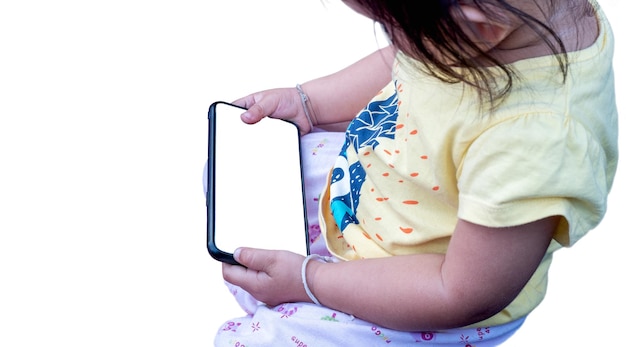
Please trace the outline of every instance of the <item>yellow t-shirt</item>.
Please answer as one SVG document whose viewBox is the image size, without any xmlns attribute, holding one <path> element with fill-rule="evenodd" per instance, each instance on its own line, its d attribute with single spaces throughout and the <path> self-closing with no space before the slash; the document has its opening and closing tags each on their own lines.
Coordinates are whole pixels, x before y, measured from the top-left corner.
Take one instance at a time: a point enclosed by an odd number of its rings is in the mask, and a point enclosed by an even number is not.
<svg viewBox="0 0 626 347">
<path fill-rule="evenodd" d="M 522 79 L 515 82 L 513 90 L 494 111 L 478 104 L 475 90 L 460 83 L 449 84 L 423 73 L 419 63 L 399 53 L 394 64 L 393 79 L 352 122 L 347 131 L 347 141 L 330 175 L 327 187 L 320 202 L 322 230 L 331 253 L 344 260 L 421 253 L 445 253 L 452 233 L 459 218 L 481 225 L 492 227 L 515 226 L 555 215 L 563 216 L 547 254 L 534 275 L 518 297 L 505 310 L 475 326 L 497 325 L 525 316 L 537 306 L 545 296 L 548 270 L 554 251 L 563 246 L 571 246 L 599 223 L 605 213 L 607 197 L 613 181 L 617 164 L 617 116 L 612 69 L 613 37 L 605 16 L 598 10 L 600 28 L 599 37 L 591 47 L 569 54 L 570 64 L 565 84 L 554 56 L 538 57 L 511 64 Z"/>
</svg>

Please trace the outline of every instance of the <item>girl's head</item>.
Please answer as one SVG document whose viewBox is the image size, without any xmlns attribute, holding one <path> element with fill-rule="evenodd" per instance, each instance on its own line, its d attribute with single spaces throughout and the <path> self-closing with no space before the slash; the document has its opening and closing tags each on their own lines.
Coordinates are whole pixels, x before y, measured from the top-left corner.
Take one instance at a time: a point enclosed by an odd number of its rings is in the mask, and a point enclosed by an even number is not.
<svg viewBox="0 0 626 347">
<path fill-rule="evenodd" d="M 589 3 L 585 0 L 422 0 L 343 0 L 349 7 L 383 25 L 393 45 L 406 54 L 424 63 L 431 73 L 441 79 L 453 83 L 462 81 L 476 87 L 482 96 L 492 102 L 508 94 L 515 77 L 515 71 L 507 64 L 538 52 L 542 55 L 553 54 L 558 62 L 564 78 L 567 70 L 567 56 L 559 53 L 566 53 L 566 47 L 553 22 L 567 5 L 566 12 L 574 8 L 573 4 Z M 504 72 L 505 79 L 495 77 L 502 74 L 495 71 Z M 489 66 L 497 69 L 483 69 Z"/>
</svg>

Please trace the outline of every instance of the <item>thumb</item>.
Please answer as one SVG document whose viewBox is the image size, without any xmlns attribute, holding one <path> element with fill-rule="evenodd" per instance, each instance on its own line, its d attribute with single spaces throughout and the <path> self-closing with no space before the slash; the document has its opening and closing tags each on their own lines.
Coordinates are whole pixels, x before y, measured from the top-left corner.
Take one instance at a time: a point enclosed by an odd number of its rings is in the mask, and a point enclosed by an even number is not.
<svg viewBox="0 0 626 347">
<path fill-rule="evenodd" d="M 233 254 L 236 261 L 250 270 L 261 271 L 265 272 L 265 269 L 271 264 L 273 251 L 250 248 L 241 247 L 236 249 Z"/>
<path fill-rule="evenodd" d="M 275 97 L 270 93 L 258 92 L 232 102 L 235 104 L 243 107 L 248 110 L 241 114 L 241 118 L 245 123 L 252 124 L 259 122 L 262 119 L 273 114 L 279 106 L 279 98 Z"/>
</svg>

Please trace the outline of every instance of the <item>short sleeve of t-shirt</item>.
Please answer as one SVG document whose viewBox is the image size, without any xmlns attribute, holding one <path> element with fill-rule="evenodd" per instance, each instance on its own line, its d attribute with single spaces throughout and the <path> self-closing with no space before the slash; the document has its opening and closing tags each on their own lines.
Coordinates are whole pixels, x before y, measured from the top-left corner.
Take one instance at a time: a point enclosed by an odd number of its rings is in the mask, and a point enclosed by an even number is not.
<svg viewBox="0 0 626 347">
<path fill-rule="evenodd" d="M 583 125 L 567 117 L 548 113 L 539 113 L 514 117 L 486 129 L 469 147 L 459 170 L 459 218 L 478 224 L 493 227 L 515 226 L 550 216 L 559 215 L 564 216 L 554 237 L 563 247 L 572 245 L 599 223 L 606 211 L 606 199 L 610 185 L 606 176 L 607 158 L 603 149 Z"/>
</svg>

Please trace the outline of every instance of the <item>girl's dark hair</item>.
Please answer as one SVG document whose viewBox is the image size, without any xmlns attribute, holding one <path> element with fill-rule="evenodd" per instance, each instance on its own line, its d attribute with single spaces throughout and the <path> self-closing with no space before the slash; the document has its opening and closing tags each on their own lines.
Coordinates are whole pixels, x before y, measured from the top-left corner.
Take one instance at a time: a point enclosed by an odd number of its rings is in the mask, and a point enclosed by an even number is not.
<svg viewBox="0 0 626 347">
<path fill-rule="evenodd" d="M 492 106 L 509 93 L 516 75 L 513 69 L 489 53 L 481 50 L 464 32 L 455 18 L 461 15 L 460 0 L 356 0 L 375 20 L 383 24 L 393 44 L 404 53 L 423 62 L 429 73 L 444 81 L 451 83 L 464 82 L 476 88 L 481 99 L 489 102 Z M 489 15 L 493 12 L 494 7 L 514 15 L 531 28 L 546 44 L 553 53 L 565 80 L 567 73 L 568 60 L 564 43 L 555 31 L 540 20 L 513 6 L 504 0 L 465 0 L 463 4 L 472 4 Z M 400 32 L 406 40 L 393 40 L 394 33 Z M 481 69 L 486 65 L 494 66 L 498 69 Z M 498 70 L 504 73 L 504 83 L 499 76 Z M 498 22 L 498 15 L 494 14 L 492 19 Z M 438 52 L 432 51 L 435 46 Z M 450 61 L 455 62 L 451 66 Z"/>
</svg>

